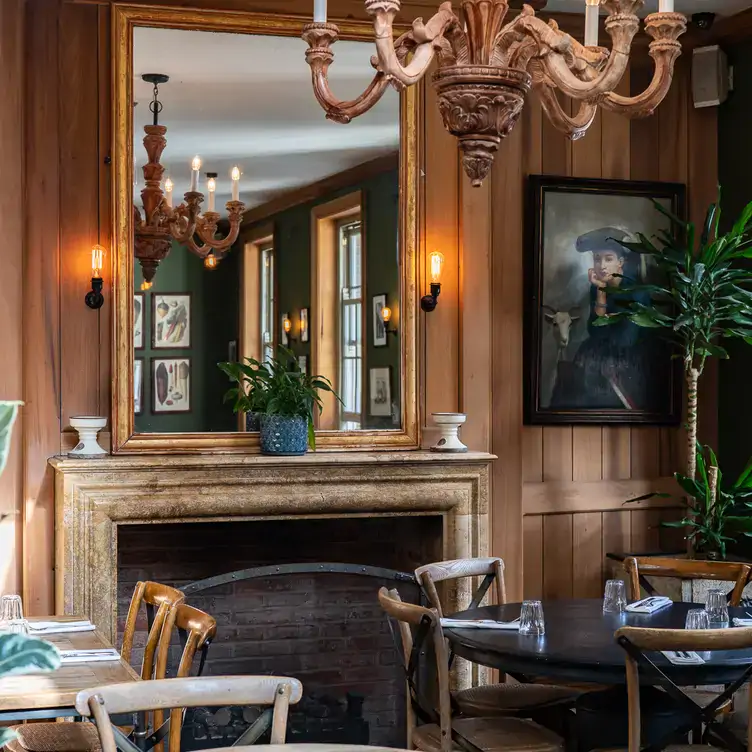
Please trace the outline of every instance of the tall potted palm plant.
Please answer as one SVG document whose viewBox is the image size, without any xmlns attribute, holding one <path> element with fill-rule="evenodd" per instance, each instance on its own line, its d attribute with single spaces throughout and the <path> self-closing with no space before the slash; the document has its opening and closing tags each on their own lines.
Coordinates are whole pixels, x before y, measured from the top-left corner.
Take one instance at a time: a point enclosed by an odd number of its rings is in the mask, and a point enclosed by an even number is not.
<svg viewBox="0 0 752 752">
<path fill-rule="evenodd" d="M 724 339 L 741 339 L 752 345 L 752 267 L 744 262 L 752 257 L 752 203 L 747 205 L 730 230 L 723 234 L 719 229 L 721 210 L 719 200 L 709 207 L 699 238 L 694 224 L 680 219 L 656 201 L 655 207 L 671 221 L 671 231 L 661 230 L 653 239 L 639 233 L 635 242 L 617 241 L 627 249 L 652 259 L 661 281 L 655 284 L 635 284 L 628 279 L 610 295 L 625 296 L 623 309 L 595 320 L 597 326 L 608 326 L 626 318 L 639 326 L 660 330 L 673 344 L 682 362 L 686 384 L 686 473 L 675 473 L 679 484 L 690 494 L 688 516 L 681 524 L 691 521 L 698 524 L 689 533 L 690 539 L 699 544 L 719 545 L 703 531 L 717 530 L 717 521 L 710 518 L 720 512 L 718 470 L 715 454 L 700 447 L 697 440 L 698 424 L 697 397 L 699 384 L 709 358 L 729 358 Z M 647 293 L 650 303 L 638 302 L 631 294 L 638 291 Z M 698 456 L 703 470 L 701 479 L 697 480 Z M 741 518 L 740 507 L 735 504 L 729 507 Z M 706 471 L 703 453 L 709 461 Z"/>
<path fill-rule="evenodd" d="M 12 674 L 28 673 L 32 671 L 52 671 L 60 665 L 60 656 L 54 645 L 41 639 L 27 637 L 23 635 L 0 632 L 0 677 Z M 5 468 L 9 453 L 13 427 L 20 402 L 10 401 L 0 401 L 0 475 Z M 13 731 L 0 727 L 0 749 L 16 736 Z"/>
</svg>

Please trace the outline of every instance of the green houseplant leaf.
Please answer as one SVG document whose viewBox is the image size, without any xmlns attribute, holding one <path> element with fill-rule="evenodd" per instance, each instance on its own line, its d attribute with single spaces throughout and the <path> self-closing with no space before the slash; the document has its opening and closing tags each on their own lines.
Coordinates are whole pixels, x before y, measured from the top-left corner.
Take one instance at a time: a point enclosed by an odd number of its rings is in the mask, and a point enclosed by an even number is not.
<svg viewBox="0 0 752 752">
<path fill-rule="evenodd" d="M 23 403 L 19 401 L 0 401 L 0 475 L 6 466 L 11 444 L 12 434 L 12 430 L 18 413 L 18 409 Z"/>
</svg>

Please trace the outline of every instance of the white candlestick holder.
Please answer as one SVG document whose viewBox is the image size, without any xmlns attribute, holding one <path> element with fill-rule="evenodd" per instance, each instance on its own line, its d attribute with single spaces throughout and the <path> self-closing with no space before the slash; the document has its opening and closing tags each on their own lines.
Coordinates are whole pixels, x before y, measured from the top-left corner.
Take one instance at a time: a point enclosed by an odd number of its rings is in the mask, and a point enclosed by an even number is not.
<svg viewBox="0 0 752 752">
<path fill-rule="evenodd" d="M 96 457 L 107 455 L 107 451 L 100 446 L 97 441 L 98 432 L 106 426 L 107 422 L 106 417 L 96 416 L 72 416 L 70 419 L 70 425 L 78 432 L 79 440 L 76 446 L 72 450 L 68 452 L 68 456 L 77 457 Z"/>
<path fill-rule="evenodd" d="M 469 451 L 467 446 L 462 443 L 459 438 L 459 428 L 466 421 L 467 415 L 458 413 L 432 413 L 433 418 L 440 431 L 440 438 L 434 445 L 430 447 L 430 451 L 453 453 L 460 453 Z"/>
</svg>

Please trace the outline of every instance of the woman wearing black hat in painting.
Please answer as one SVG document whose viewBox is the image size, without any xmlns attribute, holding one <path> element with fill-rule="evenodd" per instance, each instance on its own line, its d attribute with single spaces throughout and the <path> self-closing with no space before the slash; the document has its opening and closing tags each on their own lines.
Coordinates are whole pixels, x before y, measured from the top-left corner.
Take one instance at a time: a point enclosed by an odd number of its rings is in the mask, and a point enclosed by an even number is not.
<svg viewBox="0 0 752 752">
<path fill-rule="evenodd" d="M 665 392 L 658 383 L 664 376 L 660 354 L 660 344 L 654 334 L 624 319 L 610 326 L 594 326 L 595 319 L 622 310 L 625 302 L 631 300 L 649 304 L 649 297 L 646 293 L 627 292 L 616 295 L 614 289 L 637 279 L 639 260 L 618 242 L 629 238 L 628 233 L 613 227 L 603 227 L 578 236 L 575 248 L 580 253 L 593 253 L 593 265 L 588 271 L 590 286 L 590 308 L 588 320 L 588 337 L 580 346 L 571 363 L 560 363 L 551 403 L 552 408 L 652 410 L 660 408 L 660 401 Z"/>
</svg>

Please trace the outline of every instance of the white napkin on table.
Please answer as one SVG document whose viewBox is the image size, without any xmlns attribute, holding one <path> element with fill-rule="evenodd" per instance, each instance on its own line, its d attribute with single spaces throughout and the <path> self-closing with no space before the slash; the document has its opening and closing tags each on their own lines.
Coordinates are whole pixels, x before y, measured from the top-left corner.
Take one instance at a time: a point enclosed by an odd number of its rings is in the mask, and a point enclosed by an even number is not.
<svg viewBox="0 0 752 752">
<path fill-rule="evenodd" d="M 662 651 L 663 653 L 670 662 L 676 665 L 697 665 L 704 664 L 705 660 L 696 652 L 692 651 Z"/>
<path fill-rule="evenodd" d="M 458 629 L 475 628 L 499 629 L 512 630 L 519 630 L 520 624 L 519 618 L 509 622 L 503 622 L 487 619 L 470 620 L 443 618 L 441 620 L 441 626 L 447 628 L 454 628 Z"/>
<path fill-rule="evenodd" d="M 752 627 L 752 618 L 733 618 L 733 625 L 740 627 Z"/>
<path fill-rule="evenodd" d="M 668 606 L 672 605 L 672 600 L 664 596 L 651 596 L 627 605 L 625 610 L 628 612 L 650 614 Z"/>
<path fill-rule="evenodd" d="M 112 648 L 104 648 L 100 649 L 70 650 L 60 650 L 61 664 L 85 663 L 99 661 L 115 661 L 120 660 L 120 655 L 118 651 Z"/>
<path fill-rule="evenodd" d="M 88 620 L 81 620 L 77 621 L 34 621 L 28 623 L 29 633 L 36 635 L 59 633 L 73 632 L 94 631 L 97 627 Z"/>
</svg>

